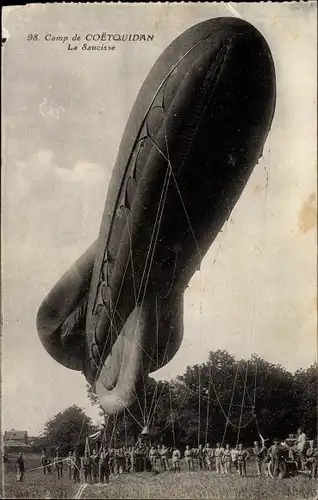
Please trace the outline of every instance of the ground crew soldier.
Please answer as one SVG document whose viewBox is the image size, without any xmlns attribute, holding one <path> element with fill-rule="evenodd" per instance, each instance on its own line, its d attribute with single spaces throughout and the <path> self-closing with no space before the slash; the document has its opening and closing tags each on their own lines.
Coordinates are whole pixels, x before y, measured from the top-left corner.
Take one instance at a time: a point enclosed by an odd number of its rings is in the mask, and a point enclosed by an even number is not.
<svg viewBox="0 0 318 500">
<path fill-rule="evenodd" d="M 109 451 L 106 447 L 104 450 L 104 454 L 103 458 L 104 462 L 104 473 L 105 483 L 109 483 L 110 474 L 110 470 L 109 457 L 110 459 Z"/>
<path fill-rule="evenodd" d="M 254 443 L 253 453 L 255 457 L 256 468 L 257 470 L 257 475 L 260 476 L 262 475 L 261 466 L 263 458 L 264 450 L 264 446 L 260 447 L 258 442 L 256 440 Z"/>
<path fill-rule="evenodd" d="M 43 449 L 42 451 L 41 460 L 41 464 L 43 468 L 43 472 L 45 476 L 46 475 L 47 469 L 47 463 L 48 459 L 47 455 Z"/>
<path fill-rule="evenodd" d="M 92 481 L 92 473 L 91 475 L 92 463 L 91 458 L 88 453 L 89 452 L 85 452 L 82 462 L 82 466 L 84 474 L 84 482 L 87 483 L 89 482 L 90 484 Z"/>
<path fill-rule="evenodd" d="M 144 467 L 145 455 L 146 451 L 143 445 L 140 445 L 138 452 L 138 464 L 139 472 L 143 472 L 144 471 Z"/>
<path fill-rule="evenodd" d="M 189 471 L 190 470 L 194 470 L 193 454 L 193 450 L 191 449 L 189 445 L 187 445 L 184 454 L 185 460 L 188 466 Z"/>
<path fill-rule="evenodd" d="M 52 475 L 51 460 L 48 456 L 47 461 L 47 471 L 49 475 Z"/>
<path fill-rule="evenodd" d="M 25 467 L 22 453 L 19 453 L 19 455 L 16 461 L 17 477 L 17 481 L 19 482 L 23 482 L 24 475 L 25 471 Z"/>
<path fill-rule="evenodd" d="M 234 466 L 236 471 L 239 473 L 238 464 L 238 446 L 237 446 L 231 450 L 231 461 Z"/>
<path fill-rule="evenodd" d="M 297 432 L 298 436 L 297 438 L 297 442 L 296 447 L 297 445 L 297 450 L 299 454 L 301 462 L 302 469 L 304 468 L 306 459 L 306 450 L 305 452 L 306 444 L 306 434 L 304 433 L 302 428 L 300 427 Z"/>
<path fill-rule="evenodd" d="M 60 456 L 58 450 L 54 459 L 54 463 L 57 473 L 57 479 L 61 479 L 63 476 L 63 462 Z"/>
<path fill-rule="evenodd" d="M 151 446 L 149 453 L 149 457 L 152 471 L 155 472 L 156 466 L 156 457 L 157 453 L 155 448 L 153 447 L 155 446 Z"/>
<path fill-rule="evenodd" d="M 66 463 L 68 471 L 68 478 L 71 479 L 72 479 L 73 473 L 73 455 L 71 451 L 70 451 L 66 461 Z"/>
<path fill-rule="evenodd" d="M 110 473 L 113 474 L 115 473 L 116 458 L 115 454 L 116 450 L 112 448 L 110 448 L 108 452 L 109 456 L 109 463 Z"/>
<path fill-rule="evenodd" d="M 105 454 L 104 450 L 103 448 L 99 455 L 99 482 L 102 483 L 104 482 L 105 474 L 105 462 L 104 464 Z M 108 457 L 108 464 L 109 462 L 109 455 Z"/>
<path fill-rule="evenodd" d="M 99 455 L 97 450 L 94 450 L 93 454 L 91 458 L 92 472 L 92 479 L 93 483 L 97 483 L 99 478 L 98 469 L 99 471 Z"/>
<path fill-rule="evenodd" d="M 308 467 L 312 473 L 313 478 L 314 478 L 314 474 L 313 470 L 315 461 L 315 457 L 314 440 L 310 440 L 309 443 L 309 447 L 306 452 L 306 458 L 305 467 Z"/>
<path fill-rule="evenodd" d="M 162 445 L 160 452 L 161 461 L 161 465 L 164 467 L 165 471 L 169 471 L 170 470 L 168 458 L 168 448 L 164 445 Z"/>
<path fill-rule="evenodd" d="M 99 457 L 99 479 L 100 483 L 105 483 L 103 482 L 109 483 L 110 468 L 109 465 L 109 458 L 110 456 L 108 450 L 103 449 Z"/>
<path fill-rule="evenodd" d="M 149 456 L 149 452 L 144 444 L 143 443 L 140 449 L 140 468 L 142 472 L 148 471 L 147 470 L 147 461 L 148 463 L 147 456 L 147 452 Z"/>
<path fill-rule="evenodd" d="M 216 448 L 214 454 L 215 458 L 215 462 L 216 472 L 217 474 L 222 473 L 223 473 L 223 469 L 222 462 L 223 458 L 224 450 L 221 446 L 220 443 L 217 443 Z"/>
<path fill-rule="evenodd" d="M 73 456 L 73 477 L 74 483 L 79 483 L 80 481 L 80 475 L 81 461 L 79 456 L 76 451 L 74 451 Z"/>
<path fill-rule="evenodd" d="M 206 469 L 205 456 L 205 451 L 202 446 L 203 445 L 199 444 L 199 449 L 198 447 L 197 455 L 199 467 L 200 470 Z"/>
<path fill-rule="evenodd" d="M 159 472 L 161 468 L 162 464 L 161 451 L 161 446 L 159 445 L 157 445 L 155 459 L 155 464 L 156 464 L 155 468 L 156 472 Z"/>
<path fill-rule="evenodd" d="M 210 446 L 208 442 L 205 447 L 205 459 L 206 465 L 208 469 L 208 470 L 212 470 L 212 464 L 213 454 L 213 450 Z"/>
<path fill-rule="evenodd" d="M 278 467 L 279 453 L 280 450 L 279 445 L 277 440 L 275 439 L 272 446 L 269 448 L 268 452 L 268 456 L 272 462 L 272 473 L 275 478 L 277 471 Z"/>
<path fill-rule="evenodd" d="M 138 446 L 135 452 L 136 464 L 135 466 L 136 472 L 141 472 L 142 470 L 142 452 L 140 447 Z"/>
<path fill-rule="evenodd" d="M 226 444 L 223 455 L 223 461 L 224 473 L 226 474 L 230 474 L 231 472 L 231 452 L 230 445 L 228 444 Z"/>
<path fill-rule="evenodd" d="M 117 452 L 117 471 L 118 475 L 123 474 L 125 465 L 125 458 L 123 448 L 119 448 Z"/>
<path fill-rule="evenodd" d="M 144 449 L 144 470 L 147 471 L 151 471 L 151 466 L 149 456 L 150 448 L 151 447 L 147 444 Z"/>
<path fill-rule="evenodd" d="M 181 454 L 179 449 L 175 446 L 174 445 L 172 455 L 173 472 L 174 474 L 177 470 L 180 474 L 180 464 Z"/>
<path fill-rule="evenodd" d="M 238 454 L 237 458 L 238 462 L 238 467 L 239 475 L 246 477 L 246 462 L 249 457 L 249 453 L 248 451 L 243 449 L 243 445 L 244 444 L 240 443 L 238 449 Z"/>
</svg>

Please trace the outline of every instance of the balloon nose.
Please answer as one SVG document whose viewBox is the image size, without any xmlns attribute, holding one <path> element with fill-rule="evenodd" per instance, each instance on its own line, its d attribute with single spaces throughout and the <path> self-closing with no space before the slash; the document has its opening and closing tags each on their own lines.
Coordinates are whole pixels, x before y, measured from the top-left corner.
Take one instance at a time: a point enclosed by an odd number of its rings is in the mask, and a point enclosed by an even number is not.
<svg viewBox="0 0 318 500">
<path fill-rule="evenodd" d="M 173 293 L 168 297 L 164 299 L 154 296 L 147 297 L 144 301 L 142 306 L 136 306 L 129 316 L 103 364 L 98 375 L 95 387 L 96 393 L 104 410 L 109 413 L 119 412 L 133 403 L 135 399 L 146 393 L 148 374 L 160 368 L 170 361 L 177 351 L 181 343 L 183 334 L 183 295 Z"/>
</svg>

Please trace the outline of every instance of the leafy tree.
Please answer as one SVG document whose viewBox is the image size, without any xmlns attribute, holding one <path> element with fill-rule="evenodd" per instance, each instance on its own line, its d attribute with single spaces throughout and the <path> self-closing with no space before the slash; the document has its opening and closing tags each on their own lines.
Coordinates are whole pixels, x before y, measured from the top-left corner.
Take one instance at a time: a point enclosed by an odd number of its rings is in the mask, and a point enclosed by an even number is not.
<svg viewBox="0 0 318 500">
<path fill-rule="evenodd" d="M 151 428 L 155 442 L 164 442 L 170 446 L 175 441 L 182 445 L 189 443 L 193 446 L 207 441 L 213 444 L 220 440 L 235 445 L 239 440 L 249 445 L 262 434 L 263 437 L 271 439 L 275 437 L 282 439 L 302 425 L 307 433 L 314 436 L 317 428 L 317 363 L 306 370 L 299 370 L 293 375 L 280 365 L 271 364 L 254 354 L 247 360 L 237 360 L 226 351 L 219 350 L 210 353 L 206 362 L 200 365 L 188 366 L 184 373 L 171 382 L 163 381 L 157 382 L 150 378 L 147 391 L 137 391 L 135 403 L 118 417 L 107 416 L 104 431 L 106 442 L 119 445 L 128 444 L 136 441 L 144 425 L 148 424 Z M 99 404 L 97 397 L 90 390 L 88 395 L 92 404 Z"/>
<path fill-rule="evenodd" d="M 74 405 L 59 413 L 49 420 L 44 427 L 43 438 L 43 442 L 48 447 L 52 449 L 59 449 L 59 452 L 63 455 L 67 454 L 70 451 L 77 449 L 79 453 L 83 453 L 85 445 L 86 436 L 96 431 L 96 427 L 93 425 L 91 420 L 80 407 Z"/>
<path fill-rule="evenodd" d="M 301 369 L 295 372 L 294 379 L 295 377 L 297 404 L 297 426 L 302 426 L 308 435 L 309 435 L 314 439 L 317 435 L 318 420 L 317 411 L 317 406 L 318 386 L 317 382 L 318 376 L 318 364 L 315 363 L 305 370 Z"/>
</svg>

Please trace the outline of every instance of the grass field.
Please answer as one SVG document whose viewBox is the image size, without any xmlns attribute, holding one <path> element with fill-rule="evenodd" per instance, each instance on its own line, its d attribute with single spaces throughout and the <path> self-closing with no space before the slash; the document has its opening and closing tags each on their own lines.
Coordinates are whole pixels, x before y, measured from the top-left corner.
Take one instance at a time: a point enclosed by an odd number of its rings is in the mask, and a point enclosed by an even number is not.
<svg viewBox="0 0 318 500">
<path fill-rule="evenodd" d="M 156 476 L 139 474 L 130 477 L 126 475 L 120 478 L 116 478 L 109 486 L 87 486 L 80 498 L 93 499 L 127 498 L 136 499 L 178 499 L 231 499 L 254 500 L 273 499 L 277 500 L 298 499 L 314 499 L 316 490 L 316 485 L 314 481 L 306 478 L 293 478 L 281 480 L 271 480 L 267 478 L 260 478 L 254 477 L 240 478 L 233 474 L 231 477 L 219 477 L 212 473 L 203 471 L 194 473 L 182 472 L 178 475 L 163 473 Z"/>
<path fill-rule="evenodd" d="M 289 499 L 294 500 L 313 499 L 317 493 L 317 481 L 304 477 L 287 478 L 282 480 L 273 480 L 266 477 L 256 478 L 254 468 L 251 463 L 248 470 L 248 477 L 244 478 L 239 477 L 233 473 L 230 477 L 218 476 L 214 472 L 204 471 L 189 472 L 182 470 L 180 474 L 172 474 L 168 472 L 162 472 L 157 475 L 149 473 L 127 474 L 112 477 L 109 485 L 88 485 L 84 490 L 80 498 L 89 499 L 127 498 L 134 499 L 224 499 L 261 500 L 266 499 L 285 500 Z M 58 481 L 55 475 L 45 477 L 41 469 L 33 471 L 29 470 L 40 465 L 40 457 L 36 455 L 25 455 L 26 474 L 23 483 L 16 482 L 16 475 L 14 465 L 14 456 L 5 466 L 2 498 L 29 498 L 62 499 L 75 498 L 79 490 L 79 485 L 75 485 L 65 477 Z"/>
<path fill-rule="evenodd" d="M 79 489 L 78 485 L 74 485 L 64 476 L 62 480 L 58 481 L 53 473 L 52 476 L 44 475 L 42 469 L 34 470 L 29 470 L 39 467 L 41 463 L 40 459 L 40 455 L 32 454 L 24 454 L 24 459 L 26 472 L 22 483 L 16 481 L 15 459 L 18 458 L 13 454 L 9 454 L 9 462 L 4 464 L 4 479 L 2 487 L 2 493 L 1 498 L 52 498 L 63 499 L 74 498 Z"/>
</svg>

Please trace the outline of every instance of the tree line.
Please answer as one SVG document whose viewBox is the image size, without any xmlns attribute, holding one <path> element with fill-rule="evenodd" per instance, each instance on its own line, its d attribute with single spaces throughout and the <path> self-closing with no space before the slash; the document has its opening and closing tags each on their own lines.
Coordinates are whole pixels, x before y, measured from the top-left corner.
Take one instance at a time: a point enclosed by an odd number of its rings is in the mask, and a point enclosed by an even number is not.
<svg viewBox="0 0 318 500">
<path fill-rule="evenodd" d="M 295 433 L 298 427 L 302 426 L 308 437 L 315 438 L 317 434 L 317 362 L 305 370 L 301 368 L 292 374 L 280 365 L 270 363 L 255 355 L 246 360 L 237 360 L 226 351 L 219 350 L 209 353 L 208 360 L 200 365 L 188 366 L 183 374 L 170 381 L 156 381 L 150 376 L 147 391 L 139 392 L 133 405 L 119 416 L 106 414 L 100 406 L 100 415 L 104 417 L 104 427 L 103 431 L 105 442 L 114 446 L 130 445 L 137 440 L 143 428 L 146 424 L 154 440 L 169 445 L 176 443 L 182 446 L 189 444 L 194 446 L 208 442 L 214 444 L 219 441 L 233 445 L 240 441 L 249 446 L 262 435 L 266 439 L 284 439 L 291 433 Z M 74 405 L 54 416 L 47 422 L 41 437 L 37 443 L 37 447 L 56 450 L 57 446 L 64 455 L 75 448 L 82 454 L 84 450 L 86 436 L 98 430 L 82 409 Z M 100 405 L 97 398 L 88 385 L 88 397 L 93 405 Z"/>
<path fill-rule="evenodd" d="M 240 441 L 250 446 L 261 435 L 266 439 L 284 439 L 301 425 L 309 436 L 317 437 L 317 362 L 305 370 L 299 369 L 293 374 L 280 365 L 267 362 L 255 354 L 248 359 L 237 360 L 225 350 L 219 350 L 209 353 L 207 362 L 187 367 L 184 373 L 172 381 L 156 381 L 150 377 L 147 393 L 139 393 L 133 406 L 119 416 L 107 416 L 101 407 L 101 413 L 105 418 L 105 441 L 116 441 L 120 444 L 133 442 L 139 435 L 143 426 L 149 422 L 149 428 L 156 440 L 171 444 L 175 442 L 195 445 L 199 443 L 223 441 L 233 445 Z M 88 396 L 93 404 L 99 404 L 97 399 L 88 386 Z"/>
</svg>

